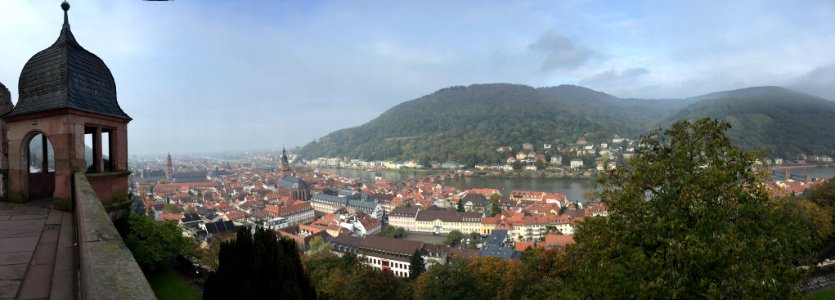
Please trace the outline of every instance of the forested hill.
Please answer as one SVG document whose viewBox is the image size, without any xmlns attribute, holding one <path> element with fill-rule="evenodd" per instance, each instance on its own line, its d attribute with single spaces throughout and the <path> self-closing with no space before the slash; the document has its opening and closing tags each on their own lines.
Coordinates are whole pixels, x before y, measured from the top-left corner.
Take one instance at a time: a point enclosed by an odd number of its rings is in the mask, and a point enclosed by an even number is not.
<svg viewBox="0 0 835 300">
<path fill-rule="evenodd" d="M 796 135 L 805 128 L 835 127 L 835 113 L 830 109 L 835 103 L 780 88 L 756 88 L 712 94 L 694 98 L 654 100 L 638 99 L 624 99 L 578 86 L 563 85 L 555 87 L 541 88 L 509 84 L 476 84 L 446 88 L 426 96 L 397 105 L 373 120 L 360 126 L 336 131 L 304 146 L 300 151 L 304 158 L 329 157 L 347 157 L 371 160 L 400 160 L 417 159 L 423 162 L 453 160 L 466 163 L 503 161 L 505 157 L 496 152 L 496 147 L 509 145 L 519 150 L 521 143 L 561 145 L 574 142 L 581 135 L 592 141 L 602 141 L 614 135 L 636 137 L 676 119 L 704 116 L 727 117 L 733 122 L 738 118 L 746 128 L 765 122 L 791 124 L 789 128 L 763 129 L 759 131 L 777 130 L 778 135 Z M 777 136 L 758 133 L 754 136 L 734 135 L 749 145 L 776 145 L 765 149 L 774 154 L 790 151 L 822 150 L 835 142 L 831 137 L 827 142 L 803 139 L 807 146 L 783 150 L 783 145 L 776 142 Z M 791 113 L 799 110 L 810 113 L 817 111 L 820 115 L 810 119 L 822 124 L 805 124 L 808 120 L 794 118 Z M 722 115 L 722 111 L 731 106 L 735 108 L 730 114 Z M 767 112 L 771 107 L 788 110 Z M 741 132 L 735 129 L 731 134 Z M 760 140 L 769 143 L 758 144 Z"/>
<path fill-rule="evenodd" d="M 697 102 L 666 118 L 660 126 L 666 126 L 679 119 L 691 119 L 705 116 L 729 121 L 732 126 L 728 133 L 737 145 L 750 150 L 761 150 L 771 156 L 791 158 L 800 153 L 830 155 L 835 149 L 835 102 L 779 87 L 756 87 L 716 93 L 694 98 Z"/>
</svg>

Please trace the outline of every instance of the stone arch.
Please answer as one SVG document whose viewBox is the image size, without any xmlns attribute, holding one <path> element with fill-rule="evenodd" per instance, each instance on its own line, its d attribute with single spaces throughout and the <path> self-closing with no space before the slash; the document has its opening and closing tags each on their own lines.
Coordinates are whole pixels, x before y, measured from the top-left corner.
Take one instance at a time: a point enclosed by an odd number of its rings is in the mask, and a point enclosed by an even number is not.
<svg viewBox="0 0 835 300">
<path fill-rule="evenodd" d="M 52 198 L 55 190 L 55 182 L 56 158 L 53 144 L 48 135 L 40 130 L 31 130 L 22 140 L 20 153 L 25 154 L 20 156 L 21 164 L 24 168 L 26 176 L 24 176 L 27 199 Z"/>
</svg>

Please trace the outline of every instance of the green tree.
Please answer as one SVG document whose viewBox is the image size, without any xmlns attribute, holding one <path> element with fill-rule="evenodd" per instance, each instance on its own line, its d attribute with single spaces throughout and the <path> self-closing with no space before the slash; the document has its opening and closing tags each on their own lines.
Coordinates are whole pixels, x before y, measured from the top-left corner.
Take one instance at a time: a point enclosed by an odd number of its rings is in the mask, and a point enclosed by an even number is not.
<svg viewBox="0 0 835 300">
<path fill-rule="evenodd" d="M 465 209 L 464 205 L 463 200 L 458 200 L 457 206 L 456 210 L 459 212 L 464 212 L 465 210 Z"/>
<path fill-rule="evenodd" d="M 313 285 L 316 287 L 317 293 L 324 296 L 328 295 L 337 294 L 340 290 L 344 289 L 343 285 L 345 273 L 350 271 L 355 265 L 346 266 L 343 259 L 329 252 L 323 252 L 323 253 L 306 257 L 304 263 L 305 269 Z"/>
<path fill-rule="evenodd" d="M 405 237 L 406 234 L 404 229 L 400 227 L 392 226 L 388 225 L 374 235 L 379 236 L 394 238 L 401 238 Z"/>
<path fill-rule="evenodd" d="M 360 264 L 359 260 L 355 253 L 351 253 L 349 252 L 342 255 L 341 260 L 342 258 L 342 264 L 344 268 L 350 268 L 356 266 Z"/>
<path fill-rule="evenodd" d="M 260 228 L 255 231 L 254 235 L 250 233 L 250 227 L 243 227 L 238 230 L 236 238 L 233 242 L 222 244 L 219 253 L 219 260 L 218 269 L 210 275 L 205 284 L 203 299 L 262 299 L 269 298 L 292 299 L 315 299 L 317 295 L 302 265 L 297 244 L 293 241 L 288 239 L 277 239 L 274 231 Z"/>
<path fill-rule="evenodd" d="M 325 299 L 405 299 L 410 297 L 411 291 L 408 284 L 402 279 L 396 277 L 390 270 L 383 271 L 361 264 L 356 260 L 356 256 L 346 254 L 341 258 L 332 254 L 310 256 L 305 263 L 306 269 L 318 293 L 318 298 Z"/>
<path fill-rule="evenodd" d="M 311 255 L 317 255 L 325 253 L 329 253 L 332 247 L 330 243 L 326 241 L 320 236 L 315 236 L 309 243 L 310 248 L 309 250 Z"/>
<path fill-rule="evenodd" d="M 833 178 L 824 183 L 815 185 L 815 186 L 808 190 L 803 194 L 803 197 L 823 208 L 831 211 L 835 213 L 835 178 Z"/>
<path fill-rule="evenodd" d="M 172 203 L 168 203 L 163 206 L 163 211 L 164 213 L 177 214 L 182 213 L 182 211 L 177 205 Z"/>
<path fill-rule="evenodd" d="M 817 208 L 807 204 L 795 204 L 802 205 L 807 214 L 804 214 L 807 224 L 813 224 L 819 236 L 826 235 L 823 241 L 823 253 L 831 252 L 831 249 L 835 249 L 835 239 L 832 234 L 832 229 L 835 228 L 835 177 L 823 183 L 818 184 L 807 190 L 801 197 L 813 203 Z M 821 214 L 818 209 L 822 210 L 829 216 L 830 222 L 830 226 L 823 226 L 817 222 L 827 217 Z M 827 247 L 830 251 L 826 251 Z"/>
<path fill-rule="evenodd" d="M 480 234 L 477 232 L 471 232 L 469 235 L 469 242 L 467 246 L 467 247 L 472 249 L 476 249 L 478 244 L 482 243 L 482 238 Z"/>
<path fill-rule="evenodd" d="M 178 255 L 185 255 L 190 254 L 193 249 L 194 245 L 193 241 L 187 237 L 183 237 L 180 230 L 175 223 L 170 221 L 163 223 L 158 223 L 149 217 L 132 214 L 129 217 L 125 241 L 126 246 L 130 249 L 137 262 L 144 270 L 151 271 L 155 270 Z"/>
<path fill-rule="evenodd" d="M 492 299 L 497 297 L 499 289 L 503 286 L 503 275 L 508 269 L 508 261 L 499 258 L 484 256 L 471 259 L 464 268 L 475 280 L 480 299 Z"/>
<path fill-rule="evenodd" d="M 489 216 L 492 217 L 501 213 L 501 206 L 500 208 L 499 202 L 501 198 L 498 194 L 494 194 L 490 196 L 491 206 L 490 213 L 489 211 Z"/>
<path fill-rule="evenodd" d="M 413 280 L 418 278 L 421 274 L 425 272 L 425 262 L 419 250 L 417 248 L 410 259 L 410 274 L 409 278 Z"/>
<path fill-rule="evenodd" d="M 452 230 L 447 236 L 445 240 L 445 244 L 452 246 L 456 245 L 460 242 L 463 237 L 463 233 L 461 231 L 457 230 Z"/>
<path fill-rule="evenodd" d="M 732 145 L 725 133 L 730 124 L 707 119 L 701 119 L 693 122 L 679 121 L 669 129 L 641 140 L 636 157 L 626 166 L 601 177 L 602 190 L 599 196 L 608 209 L 608 217 L 588 218 L 578 226 L 575 235 L 576 245 L 568 248 L 569 264 L 573 269 L 568 278 L 580 298 L 783 298 L 791 296 L 799 279 L 797 263 L 809 262 L 811 236 L 784 211 L 782 203 L 769 199 L 764 180 L 766 175 L 752 169 L 756 154 L 744 152 Z"/>
<path fill-rule="evenodd" d="M 351 299 L 385 300 L 392 299 L 408 299 L 410 291 L 406 282 L 402 279 L 397 277 L 389 270 L 382 271 L 365 265 L 355 267 L 348 281 L 349 285 L 343 294 L 335 296 L 334 298 Z"/>
<path fill-rule="evenodd" d="M 479 299 L 478 287 L 474 278 L 462 264 L 454 262 L 452 264 L 444 265 L 435 265 L 431 267 L 414 282 L 414 299 Z"/>
<path fill-rule="evenodd" d="M 818 244 L 822 244 L 828 241 L 833 233 L 832 216 L 829 212 L 810 201 L 803 199 L 788 199 L 786 208 L 792 219 L 797 221 L 806 228 L 813 234 L 813 238 Z"/>
</svg>

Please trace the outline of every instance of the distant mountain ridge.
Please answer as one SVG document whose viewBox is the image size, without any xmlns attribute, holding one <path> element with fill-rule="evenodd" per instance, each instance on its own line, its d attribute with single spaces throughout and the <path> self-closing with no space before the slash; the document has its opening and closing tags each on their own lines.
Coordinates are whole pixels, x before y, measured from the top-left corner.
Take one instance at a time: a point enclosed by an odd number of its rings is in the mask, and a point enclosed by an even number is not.
<svg viewBox="0 0 835 300">
<path fill-rule="evenodd" d="M 677 120 L 710 117 L 728 121 L 732 126 L 729 133 L 735 143 L 743 148 L 761 150 L 769 155 L 790 158 L 800 153 L 811 154 L 831 154 L 835 147 L 835 102 L 784 88 L 770 86 L 750 88 L 714 93 L 698 97 L 698 101 L 662 120 L 660 126 L 667 126 Z"/>
<path fill-rule="evenodd" d="M 452 160 L 468 163 L 481 162 L 502 162 L 505 157 L 495 152 L 497 147 L 509 145 L 517 149 L 523 143 L 560 145 L 574 142 L 581 135 L 592 141 L 602 141 L 614 135 L 633 137 L 649 133 L 653 129 L 667 126 L 676 120 L 708 116 L 728 120 L 734 126 L 730 132 L 731 137 L 744 148 L 764 150 L 770 156 L 790 157 L 800 153 L 829 153 L 835 148 L 835 102 L 779 87 L 757 87 L 713 93 L 701 96 L 681 99 L 626 99 L 578 86 L 569 85 L 541 88 L 512 84 L 474 84 L 444 88 L 425 96 L 398 104 L 369 122 L 357 127 L 338 130 L 302 147 L 301 154 L 305 158 L 328 157 L 347 157 L 371 160 L 399 160 L 416 159 L 422 162 Z"/>
</svg>

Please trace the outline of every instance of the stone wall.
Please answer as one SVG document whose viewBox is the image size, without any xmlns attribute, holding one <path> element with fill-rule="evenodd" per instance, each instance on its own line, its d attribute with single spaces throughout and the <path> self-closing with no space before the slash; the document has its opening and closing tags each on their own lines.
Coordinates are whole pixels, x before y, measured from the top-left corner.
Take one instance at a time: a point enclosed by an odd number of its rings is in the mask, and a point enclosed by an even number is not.
<svg viewBox="0 0 835 300">
<path fill-rule="evenodd" d="M 127 185 L 128 187 L 128 179 L 130 172 L 124 171 L 119 172 L 95 173 L 85 173 L 88 181 L 105 209 L 112 217 L 116 216 L 120 217 L 126 215 L 131 203 L 132 203 L 128 196 Z"/>
<path fill-rule="evenodd" d="M 122 240 L 119 234 L 83 172 L 75 172 L 73 178 L 73 189 L 75 200 L 74 208 L 79 252 L 79 289 L 82 299 L 156 299 L 153 291 L 139 266 Z"/>
</svg>

